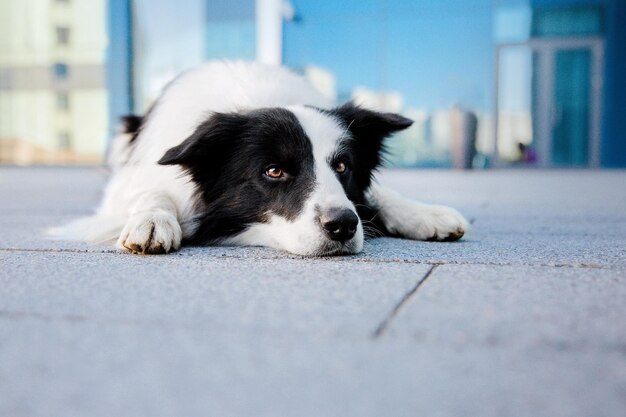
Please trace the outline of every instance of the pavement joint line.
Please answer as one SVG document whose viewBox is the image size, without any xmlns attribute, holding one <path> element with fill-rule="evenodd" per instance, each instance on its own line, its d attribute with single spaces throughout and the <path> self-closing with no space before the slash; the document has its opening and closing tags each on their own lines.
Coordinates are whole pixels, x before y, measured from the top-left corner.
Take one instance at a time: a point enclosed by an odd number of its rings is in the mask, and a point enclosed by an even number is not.
<svg viewBox="0 0 626 417">
<path fill-rule="evenodd" d="M 171 330 L 192 329 L 197 329 L 199 325 L 197 320 L 184 319 L 168 317 L 141 317 L 137 318 L 127 317 L 110 317 L 83 315 L 78 314 L 56 313 L 48 314 L 40 312 L 20 311 L 0 310 L 0 322 L 5 321 L 9 323 L 16 323 L 34 321 L 49 323 L 61 323 L 69 325 L 79 325 L 83 324 L 90 325 L 124 326 L 125 327 L 159 329 Z M 216 320 L 208 320 L 204 317 L 200 325 L 213 331 L 227 332 L 233 328 L 229 326 L 224 326 Z M 271 327 L 262 329 L 263 333 L 272 334 L 279 332 L 287 338 L 294 337 L 278 328 L 274 328 Z M 356 336 L 358 340 L 366 343 L 371 340 L 366 331 Z M 318 334 L 315 336 L 330 340 L 337 340 L 336 335 L 329 333 L 324 334 Z"/>
<path fill-rule="evenodd" d="M 387 330 L 392 322 L 404 305 L 408 303 L 422 285 L 437 269 L 442 264 L 436 263 L 431 265 L 431 267 L 417 283 L 406 293 L 404 295 L 379 325 L 372 334 L 371 339 L 378 339 L 382 337 Z"/>
<path fill-rule="evenodd" d="M 561 263 L 557 264 L 541 263 L 543 264 L 527 263 L 517 263 L 509 262 L 505 263 L 493 262 L 466 262 L 438 260 L 432 260 L 420 261 L 416 260 L 395 258 L 391 259 L 381 259 L 366 258 L 362 259 L 355 259 L 354 262 L 389 263 L 427 264 L 426 265 L 438 264 L 443 265 L 469 265 L 492 266 L 505 266 L 520 267 L 524 266 L 531 267 L 571 268 L 588 269 L 617 270 L 625 269 L 626 267 L 622 266 L 612 266 L 593 264 L 567 264 Z"/>
<path fill-rule="evenodd" d="M 292 260 L 338 261 L 343 262 L 374 263 L 382 264 L 387 263 L 399 263 L 421 265 L 443 265 L 474 266 L 519 267 L 537 267 L 584 269 L 618 271 L 626 269 L 626 266 L 602 265 L 595 264 L 539 263 L 517 263 L 509 262 L 505 263 L 493 262 L 464 262 L 444 260 L 428 260 L 422 261 L 410 259 L 395 258 L 389 259 L 339 257 L 335 256 L 329 257 L 281 256 L 253 257 L 234 255 L 223 254 L 212 257 L 214 259 L 270 260 L 281 260 L 285 259 Z M 0 252 L 21 252 L 68 253 L 102 255 L 114 255 L 144 257 L 161 257 L 165 255 L 157 255 L 129 254 L 122 251 L 114 249 L 93 251 L 88 249 L 73 249 L 69 248 L 65 249 L 53 248 L 46 249 L 40 248 L 0 248 Z M 190 257 L 196 254 L 191 255 L 175 252 L 164 256 Z"/>
<path fill-rule="evenodd" d="M 34 312 L 28 312 L 12 311 L 0 310 L 0 319 L 7 319 L 11 320 L 20 319 L 34 319 L 38 320 L 47 321 L 57 320 L 69 322 L 83 322 L 88 320 L 86 317 L 77 315 L 70 315 L 52 316 Z"/>
<path fill-rule="evenodd" d="M 134 326 L 142 327 L 147 326 L 166 328 L 180 328 L 188 325 L 189 320 L 180 320 L 165 318 L 139 318 L 117 317 L 93 317 L 84 315 L 72 314 L 47 314 L 38 312 L 16 311 L 0 310 L 0 320 L 16 321 L 33 320 L 48 322 L 58 322 L 74 324 L 81 323 L 97 323 L 113 325 Z"/>
<path fill-rule="evenodd" d="M 0 320 L 7 320 L 11 321 L 22 320 L 35 320 L 49 322 L 80 323 L 103 323 L 117 325 L 141 326 L 147 325 L 165 327 L 181 327 L 180 321 L 171 321 L 155 318 L 143 318 L 139 319 L 135 318 L 97 317 L 92 317 L 74 314 L 47 314 L 36 312 L 14 311 L 0 310 Z"/>
<path fill-rule="evenodd" d="M 77 253 L 100 254 L 124 254 L 121 252 L 113 249 L 109 250 L 102 250 L 94 251 L 86 249 L 69 249 L 51 248 L 47 249 L 37 248 L 0 248 L 0 252 L 42 252 L 65 253 Z"/>
<path fill-rule="evenodd" d="M 77 215 L 88 216 L 94 214 L 92 210 L 72 209 L 65 209 L 56 211 L 54 210 L 32 209 L 12 208 L 7 209 L 0 209 L 0 214 L 16 214 L 28 216 L 35 215 L 39 215 L 47 217 L 62 216 L 73 216 Z"/>
</svg>

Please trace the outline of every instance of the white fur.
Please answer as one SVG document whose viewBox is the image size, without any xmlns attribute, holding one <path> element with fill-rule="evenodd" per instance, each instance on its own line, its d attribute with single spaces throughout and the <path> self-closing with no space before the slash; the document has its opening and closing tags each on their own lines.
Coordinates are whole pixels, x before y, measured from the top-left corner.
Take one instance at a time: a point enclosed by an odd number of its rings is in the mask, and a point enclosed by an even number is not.
<svg viewBox="0 0 626 417">
<path fill-rule="evenodd" d="M 395 192 L 373 183 L 367 193 L 366 197 L 369 203 L 379 208 L 379 215 L 385 226 L 391 233 L 415 240 L 444 240 L 452 236 L 459 238 L 465 234 L 469 228 L 469 224 L 462 215 L 452 208 L 444 206 L 420 203 L 403 197 Z"/>
<path fill-rule="evenodd" d="M 232 244 L 269 246 L 304 255 L 318 254 L 328 241 L 316 221 L 316 208 L 347 208 L 356 211 L 327 161 L 346 132 L 332 119 L 304 106 L 308 104 L 326 109 L 333 104 L 303 78 L 283 68 L 243 62 L 212 62 L 186 72 L 169 85 L 153 109 L 139 137 L 132 155 L 127 155 L 119 145 L 129 138 L 127 134 L 117 137 L 112 157 L 127 160 L 126 164 L 113 163 L 115 169 L 96 214 L 54 231 L 60 237 L 93 241 L 116 239 L 120 248 L 136 253 L 159 253 L 179 249 L 183 237 L 191 237 L 197 226 L 193 221 L 198 196 L 188 175 L 176 166 L 164 166 L 156 164 L 167 150 L 181 143 L 213 112 L 231 112 L 267 107 L 286 107 L 295 114 L 312 142 L 315 162 L 316 185 L 300 216 L 294 222 L 275 215 L 266 223 L 253 225 L 244 232 L 225 241 Z M 372 202 L 380 206 L 380 213 L 389 229 L 414 239 L 426 239 L 435 236 L 443 238 L 468 226 L 465 220 L 452 209 L 410 202 L 373 185 L 368 196 Z M 356 235 L 336 252 L 356 253 L 363 248 L 363 228 L 360 221 Z"/>
<path fill-rule="evenodd" d="M 227 240 L 228 243 L 243 245 L 256 245 L 272 247 L 285 250 L 295 254 L 308 255 L 316 253 L 326 240 L 321 228 L 316 227 L 316 206 L 322 210 L 333 208 L 345 208 L 350 209 L 356 213 L 356 209 L 351 201 L 347 197 L 342 186 L 328 163 L 329 157 L 335 153 L 345 132 L 336 121 L 321 114 L 317 111 L 309 108 L 295 107 L 291 106 L 287 108 L 295 114 L 308 137 L 311 139 L 315 164 L 316 184 L 311 196 L 307 201 L 301 214 L 295 221 L 290 222 L 278 216 L 272 216 L 270 222 L 255 224 L 250 227 L 243 233 Z M 355 236 L 342 248 L 338 248 L 337 252 L 355 253 L 361 251 L 363 246 L 363 229 L 360 221 Z"/>
<path fill-rule="evenodd" d="M 228 112 L 267 107 L 279 107 L 311 105 L 326 108 L 333 104 L 303 78 L 284 68 L 244 62 L 210 62 L 183 74 L 169 85 L 152 111 L 132 155 L 124 166 L 118 166 L 105 190 L 103 200 L 95 215 L 50 231 L 61 238 L 100 241 L 116 238 L 121 249 L 137 252 L 141 249 L 152 248 L 170 250 L 180 247 L 181 239 L 192 235 L 196 227 L 192 220 L 197 197 L 193 185 L 179 167 L 157 165 L 158 161 L 168 149 L 177 145 L 194 132 L 197 126 L 213 112 Z M 302 220 L 281 225 L 281 219 L 276 219 L 273 235 L 283 234 L 283 228 L 299 230 L 305 229 Z M 265 244 L 262 239 L 251 239 L 232 239 L 239 244 Z M 127 134 L 115 138 L 116 146 L 129 138 Z M 112 157 L 124 153 L 117 147 Z M 308 249 L 304 248 L 297 252 L 306 253 Z M 283 236 L 298 236 L 288 232 Z M 285 249 L 292 248 L 287 241 Z M 277 244 L 268 246 L 281 247 Z"/>
</svg>

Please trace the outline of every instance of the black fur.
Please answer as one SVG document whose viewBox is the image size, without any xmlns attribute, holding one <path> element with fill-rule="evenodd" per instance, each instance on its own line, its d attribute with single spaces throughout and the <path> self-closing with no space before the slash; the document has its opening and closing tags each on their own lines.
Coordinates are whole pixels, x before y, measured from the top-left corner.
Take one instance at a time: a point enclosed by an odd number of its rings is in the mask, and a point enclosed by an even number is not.
<svg viewBox="0 0 626 417">
<path fill-rule="evenodd" d="M 121 129 L 122 133 L 136 133 L 140 128 L 143 123 L 143 116 L 131 115 L 120 116 Z"/>
<path fill-rule="evenodd" d="M 121 129 L 121 133 L 132 134 L 131 138 L 129 140 L 129 144 L 133 144 L 136 140 L 144 124 L 145 120 L 147 120 L 147 116 L 139 116 L 131 114 L 120 117 Z"/>
<path fill-rule="evenodd" d="M 314 162 L 311 143 L 294 114 L 282 108 L 259 109 L 248 113 L 216 113 L 200 125 L 192 135 L 179 145 L 167 151 L 158 163 L 165 165 L 179 164 L 191 175 L 201 194 L 201 215 L 195 220 L 199 222 L 199 228 L 190 240 L 194 243 L 204 243 L 241 232 L 250 224 L 266 221 L 268 212 L 290 219 L 295 219 L 301 211 L 307 198 L 315 184 Z M 283 179 L 271 179 L 263 173 L 273 164 L 280 166 L 287 173 Z"/>
<path fill-rule="evenodd" d="M 339 177 L 347 196 L 355 205 L 368 235 L 374 236 L 391 234 L 377 217 L 377 208 L 369 205 L 365 199 L 364 193 L 369 188 L 374 173 L 381 166 L 385 150 L 384 139 L 396 132 L 407 128 L 412 125 L 413 121 L 400 115 L 392 113 L 381 113 L 362 108 L 350 102 L 342 106 L 329 111 L 320 110 L 336 118 L 350 134 L 340 148 L 344 152 L 333 156 L 334 161 L 329 161 L 333 166 L 335 161 L 343 160 L 348 162 L 349 170 Z"/>
<path fill-rule="evenodd" d="M 197 221 L 199 226 L 194 236 L 190 239 L 191 243 L 207 243 L 244 231 L 250 224 L 268 221 L 268 214 L 276 214 L 292 221 L 298 216 L 315 185 L 314 161 L 311 142 L 293 113 L 283 108 L 267 108 L 244 113 L 215 113 L 197 128 L 193 134 L 179 145 L 167 151 L 158 163 L 164 165 L 179 165 L 190 174 L 197 186 L 201 199 Z M 337 120 L 346 130 L 346 136 L 337 153 L 331 156 L 327 162 L 332 168 L 342 161 L 348 169 L 337 175 L 348 197 L 355 205 L 366 230 L 377 231 L 368 235 L 386 232 L 381 223 L 376 221 L 376 208 L 367 206 L 364 194 L 371 182 L 372 175 L 381 163 L 384 139 L 394 132 L 410 126 L 412 121 L 396 114 L 373 112 L 349 103 L 336 109 L 319 111 Z M 272 179 L 263 173 L 274 163 L 287 173 L 283 179 Z"/>
</svg>

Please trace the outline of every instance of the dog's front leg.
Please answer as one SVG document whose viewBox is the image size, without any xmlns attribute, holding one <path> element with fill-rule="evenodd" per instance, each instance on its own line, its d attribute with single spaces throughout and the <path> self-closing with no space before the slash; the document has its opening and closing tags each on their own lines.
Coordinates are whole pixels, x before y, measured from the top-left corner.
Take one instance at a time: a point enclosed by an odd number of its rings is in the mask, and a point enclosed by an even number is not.
<svg viewBox="0 0 626 417">
<path fill-rule="evenodd" d="M 161 254 L 181 248 L 182 231 L 177 216 L 177 209 L 171 198 L 163 192 L 152 191 L 140 195 L 129 211 L 129 218 L 118 240 L 118 247 L 136 254 Z"/>
<path fill-rule="evenodd" d="M 454 241 L 460 239 L 468 229 L 469 225 L 462 215 L 450 207 L 420 203 L 403 197 L 395 192 L 373 183 L 365 196 L 370 206 L 376 213 L 376 221 L 382 224 L 389 234 L 416 240 Z"/>
</svg>

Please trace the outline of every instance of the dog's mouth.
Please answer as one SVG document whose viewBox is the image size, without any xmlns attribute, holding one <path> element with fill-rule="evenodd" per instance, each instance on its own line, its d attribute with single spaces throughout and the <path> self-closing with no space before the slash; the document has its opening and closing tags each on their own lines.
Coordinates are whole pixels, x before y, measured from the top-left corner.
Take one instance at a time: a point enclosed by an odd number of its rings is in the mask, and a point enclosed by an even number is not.
<svg viewBox="0 0 626 417">
<path fill-rule="evenodd" d="M 329 241 L 325 242 L 313 253 L 307 256 L 316 257 L 325 257 L 342 256 L 346 256 L 353 255 L 359 252 L 358 246 L 355 240 L 349 240 L 351 241 L 341 242 Z"/>
</svg>

